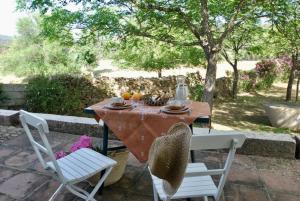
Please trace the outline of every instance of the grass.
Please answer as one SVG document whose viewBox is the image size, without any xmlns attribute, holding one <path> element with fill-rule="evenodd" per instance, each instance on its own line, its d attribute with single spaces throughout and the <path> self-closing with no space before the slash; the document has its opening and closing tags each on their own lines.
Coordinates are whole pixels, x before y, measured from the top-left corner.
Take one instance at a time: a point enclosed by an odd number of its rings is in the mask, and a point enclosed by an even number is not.
<svg viewBox="0 0 300 201">
<path fill-rule="evenodd" d="M 272 127 L 264 111 L 263 104 L 267 102 L 283 102 L 285 97 L 286 89 L 286 83 L 275 83 L 270 90 L 247 93 L 240 93 L 236 100 L 219 100 L 215 101 L 213 111 L 212 124 L 213 128 L 223 130 L 236 130 L 259 131 L 279 133 L 298 134 L 298 133 L 289 129 L 283 128 L 278 128 Z M 295 90 L 296 86 L 293 86 L 293 95 L 295 95 Z"/>
</svg>

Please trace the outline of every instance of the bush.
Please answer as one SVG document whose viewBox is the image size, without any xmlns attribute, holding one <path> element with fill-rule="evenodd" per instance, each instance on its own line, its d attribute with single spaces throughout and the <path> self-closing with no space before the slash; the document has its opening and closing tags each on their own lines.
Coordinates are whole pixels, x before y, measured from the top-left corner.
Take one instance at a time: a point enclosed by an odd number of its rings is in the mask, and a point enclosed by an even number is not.
<svg viewBox="0 0 300 201">
<path fill-rule="evenodd" d="M 262 61 L 257 63 L 255 69 L 257 73 L 260 76 L 258 77 L 263 77 L 269 74 L 273 74 L 275 73 L 276 65 L 275 61 L 271 60 L 262 60 Z"/>
<path fill-rule="evenodd" d="M 240 76 L 239 86 L 239 90 L 247 92 L 253 91 L 255 88 L 257 77 L 256 71 L 250 70 L 252 71 L 241 71 L 239 72 Z"/>
<path fill-rule="evenodd" d="M 85 77 L 74 76 L 68 75 L 57 75 L 49 77 L 41 76 L 37 76 L 29 79 L 28 84 L 26 90 L 26 105 L 28 110 L 32 112 L 38 112 L 58 114 L 69 115 L 76 115 L 80 116 L 84 115 L 83 110 L 86 106 L 96 103 L 111 95 L 111 93 L 105 85 L 101 85 L 101 87 L 95 87 L 89 78 Z"/>
<path fill-rule="evenodd" d="M 276 67 L 277 65 L 276 70 L 278 75 L 279 73 L 281 80 L 285 81 L 288 80 L 291 68 L 292 68 L 292 61 L 291 57 L 287 56 L 288 55 L 284 55 L 282 56 L 277 59 L 276 60 Z"/>
<path fill-rule="evenodd" d="M 272 74 L 268 74 L 263 77 L 264 78 L 259 79 L 259 80 L 256 84 L 256 88 L 259 90 L 269 89 L 272 85 L 276 79 L 276 75 Z"/>
<path fill-rule="evenodd" d="M 190 95 L 191 99 L 197 101 L 201 101 L 202 95 L 203 95 L 204 87 L 204 86 L 199 84 L 189 90 L 191 91 Z"/>
<path fill-rule="evenodd" d="M 260 90 L 269 89 L 278 77 L 279 79 L 282 74 L 283 74 L 284 68 L 284 63 L 279 63 L 282 61 L 278 59 L 274 60 L 262 60 L 262 61 L 257 63 L 255 69 L 258 75 L 258 79 L 256 85 L 256 89 Z"/>
</svg>

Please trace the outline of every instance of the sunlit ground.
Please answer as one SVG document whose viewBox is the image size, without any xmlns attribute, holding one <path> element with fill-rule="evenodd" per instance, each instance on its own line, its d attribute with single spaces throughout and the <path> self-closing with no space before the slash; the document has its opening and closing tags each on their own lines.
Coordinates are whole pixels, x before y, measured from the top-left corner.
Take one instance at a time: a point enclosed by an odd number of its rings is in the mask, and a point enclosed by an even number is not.
<svg viewBox="0 0 300 201">
<path fill-rule="evenodd" d="M 285 98 L 286 88 L 287 83 L 275 83 L 271 89 L 265 91 L 261 91 L 250 93 L 239 93 L 237 100 L 219 100 L 215 101 L 214 105 L 213 114 L 213 118 L 212 124 L 215 129 L 224 130 L 239 130 L 258 131 L 262 131 L 278 133 L 289 133 L 293 134 L 297 133 L 288 129 L 282 128 L 278 128 L 272 127 L 264 111 L 263 104 L 267 102 L 283 102 Z M 295 92 L 296 86 L 293 86 L 293 102 L 295 99 Z"/>
</svg>

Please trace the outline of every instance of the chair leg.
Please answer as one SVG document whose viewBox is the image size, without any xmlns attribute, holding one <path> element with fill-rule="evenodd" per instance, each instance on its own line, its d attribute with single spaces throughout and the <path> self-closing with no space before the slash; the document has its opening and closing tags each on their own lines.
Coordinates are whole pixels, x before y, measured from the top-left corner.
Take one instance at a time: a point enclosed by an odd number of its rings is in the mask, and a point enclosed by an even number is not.
<svg viewBox="0 0 300 201">
<path fill-rule="evenodd" d="M 107 177 L 110 173 L 113 167 L 111 167 L 105 171 L 105 173 L 101 178 L 90 194 L 87 199 L 87 201 L 92 200 L 94 196 L 101 186 Z"/>
<path fill-rule="evenodd" d="M 65 184 L 61 184 L 51 197 L 48 201 L 53 201 L 60 191 L 63 189 L 64 185 Z"/>
<path fill-rule="evenodd" d="M 89 193 L 86 191 L 72 184 L 67 184 L 66 187 L 70 192 L 79 197 L 87 201 L 97 201 L 94 198 L 94 196 L 101 186 L 111 171 L 113 167 L 109 167 L 111 168 L 107 169 L 105 173 L 101 178 L 97 184 L 94 188 L 91 193 Z"/>
</svg>

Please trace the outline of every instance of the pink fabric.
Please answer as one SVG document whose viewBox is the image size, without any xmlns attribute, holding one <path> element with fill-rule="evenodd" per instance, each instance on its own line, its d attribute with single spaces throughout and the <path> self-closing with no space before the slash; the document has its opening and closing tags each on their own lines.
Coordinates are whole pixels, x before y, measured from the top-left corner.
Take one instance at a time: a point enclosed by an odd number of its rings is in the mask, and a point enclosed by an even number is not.
<svg viewBox="0 0 300 201">
<path fill-rule="evenodd" d="M 211 114 L 209 105 L 207 103 L 199 102 L 191 102 L 188 106 L 192 110 L 190 114 L 187 113 L 178 115 L 161 113 L 159 106 L 149 106 L 141 104 L 137 107 L 132 110 L 128 109 L 122 110 L 111 110 L 103 107 L 111 101 L 107 99 L 102 102 L 96 104 L 90 107 L 96 112 L 96 120 L 102 119 L 106 123 L 110 129 L 127 147 L 136 157 L 140 162 L 146 162 L 148 158 L 148 152 L 152 143 L 155 138 L 165 134 L 172 125 L 179 122 L 184 122 L 189 125 L 193 123 L 195 119 L 201 116 L 210 116 Z"/>
</svg>

